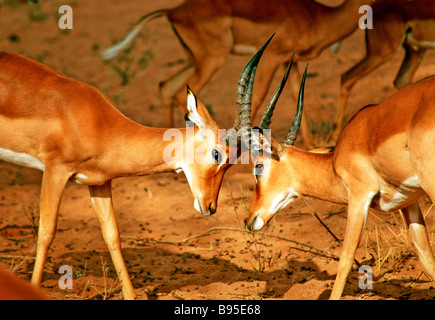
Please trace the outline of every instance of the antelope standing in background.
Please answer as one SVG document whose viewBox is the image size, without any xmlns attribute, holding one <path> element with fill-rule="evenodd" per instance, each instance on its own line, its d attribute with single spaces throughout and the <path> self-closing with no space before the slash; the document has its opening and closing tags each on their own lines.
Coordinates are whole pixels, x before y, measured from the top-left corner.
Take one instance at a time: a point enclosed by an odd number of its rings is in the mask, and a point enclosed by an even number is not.
<svg viewBox="0 0 435 320">
<path fill-rule="evenodd" d="M 351 34 L 358 26 L 358 21 L 361 16 L 359 6 L 372 4 L 375 0 L 347 0 L 341 5 L 335 8 L 324 6 L 312 0 L 255 0 L 251 1 L 235 0 L 212 1 L 206 0 L 187 0 L 176 8 L 159 10 L 143 15 L 122 42 L 102 52 L 103 59 L 112 59 L 122 50 L 130 46 L 134 39 L 144 25 L 157 17 L 166 16 L 179 40 L 187 52 L 190 59 L 189 63 L 177 73 L 161 84 L 162 104 L 167 113 L 165 117 L 168 123 L 173 126 L 173 101 L 179 105 L 182 114 L 186 113 L 184 105 L 186 98 L 185 87 L 187 82 L 196 93 L 202 89 L 209 80 L 225 62 L 229 54 L 253 54 L 263 45 L 262 41 L 272 33 L 276 33 L 275 40 L 270 46 L 262 61 L 252 102 L 252 118 L 254 119 L 257 111 L 268 91 L 272 78 L 278 67 L 289 61 L 292 52 L 296 51 L 295 60 L 307 60 L 315 58 L 327 47 Z M 313 140 L 309 126 L 308 117 L 304 115 L 302 125 L 302 133 L 305 145 L 313 147 Z"/>
<path fill-rule="evenodd" d="M 435 281 L 435 261 L 429 241 L 424 219 L 417 200 L 426 193 L 435 202 L 435 77 L 430 77 L 402 89 L 380 104 L 367 106 L 357 113 L 345 127 L 339 138 L 334 151 L 327 153 L 315 153 L 301 150 L 293 146 L 298 133 L 302 115 L 305 75 L 303 76 L 295 119 L 287 137 L 280 144 L 272 138 L 268 141 L 265 136 L 250 135 L 256 141 L 251 143 L 251 148 L 258 149 L 252 153 L 257 155 L 253 162 L 256 184 L 254 196 L 245 223 L 249 230 L 260 230 L 277 213 L 299 196 L 308 196 L 336 203 L 348 205 L 348 217 L 343 248 L 333 289 L 331 299 L 340 299 L 371 207 L 384 211 L 401 211 L 408 225 L 411 237 L 417 249 L 419 258 L 427 274 Z M 267 108 L 259 129 L 268 129 L 277 96 Z M 254 75 L 247 76 L 251 85 L 244 100 L 249 101 Z M 250 110 L 247 108 L 243 111 L 249 114 Z"/>
<path fill-rule="evenodd" d="M 373 29 L 366 29 L 365 33 L 366 52 L 365 57 L 341 76 L 341 87 L 336 116 L 336 127 L 333 140 L 337 139 L 344 125 L 345 110 L 349 96 L 353 87 L 358 81 L 383 64 L 391 59 L 401 44 L 405 50 L 405 55 L 400 68 L 394 82 L 396 88 L 400 89 L 412 82 L 412 77 L 420 63 L 426 50 L 435 48 L 435 6 L 432 0 L 378 0 L 372 5 L 373 15 Z"/>
</svg>

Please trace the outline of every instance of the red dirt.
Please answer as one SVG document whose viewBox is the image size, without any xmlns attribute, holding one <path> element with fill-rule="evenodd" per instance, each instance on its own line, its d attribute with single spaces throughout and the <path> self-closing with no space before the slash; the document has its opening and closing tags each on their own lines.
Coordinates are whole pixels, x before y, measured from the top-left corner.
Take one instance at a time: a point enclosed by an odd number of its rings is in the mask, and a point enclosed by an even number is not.
<svg viewBox="0 0 435 320">
<path fill-rule="evenodd" d="M 168 174 L 115 180 L 113 184 L 114 203 L 122 239 L 123 252 L 139 299 L 188 299 L 323 299 L 329 297 L 336 273 L 338 262 L 285 239 L 291 239 L 339 255 L 342 248 L 315 218 L 312 211 L 300 198 L 276 216 L 264 232 L 274 236 L 252 235 L 232 228 L 241 229 L 246 212 L 253 195 L 254 180 L 249 165 L 236 165 L 227 172 L 220 194 L 218 213 L 207 218 L 193 209 L 193 199 L 184 175 Z M 122 38 L 130 26 L 143 14 L 159 8 L 173 6 L 181 1 L 94 0 L 90 1 L 66 1 L 61 4 L 72 4 L 74 12 L 74 30 L 62 33 L 57 26 L 59 2 L 46 1 L 41 5 L 42 19 L 29 18 L 27 4 L 12 6 L 4 5 L 1 12 L 0 43 L 2 50 L 26 55 L 39 60 L 58 71 L 97 86 L 116 102 L 121 111 L 139 123 L 159 127 L 163 122 L 157 85 L 180 68 L 179 60 L 187 58 L 165 18 L 151 22 L 132 50 L 133 55 L 150 48 L 155 56 L 145 70 L 139 70 L 128 86 L 121 86 L 119 76 L 99 58 L 99 50 Z M 51 299 L 123 299 L 114 274 L 114 269 L 102 237 L 97 219 L 92 210 L 87 187 L 70 183 L 65 190 L 58 223 L 58 230 L 45 267 L 42 286 Z M 360 275 L 357 270 L 352 271 L 344 292 L 343 299 L 435 299 L 434 284 L 424 275 L 399 213 L 373 212 L 369 217 L 356 259 L 373 268 L 375 282 L 372 290 L 360 290 L 358 286 Z M 29 280 L 32 272 L 36 241 L 33 216 L 37 215 L 41 173 L 1 162 L 0 167 L 0 266 L 11 270 L 22 279 Z M 310 76 L 306 83 L 305 107 L 316 125 L 333 122 L 339 90 L 340 75 L 364 55 L 363 32 L 359 30 L 344 41 L 340 52 L 336 56 L 328 49 L 319 57 L 310 62 Z M 198 96 L 211 105 L 217 122 L 227 128 L 231 127 L 234 113 L 235 85 L 239 74 L 249 57 L 230 56 L 227 62 Z M 395 91 L 392 83 L 404 54 L 401 48 L 392 60 L 359 82 L 352 93 L 348 109 L 348 117 L 366 104 L 380 102 Z M 317 200 L 307 199 L 331 230 L 342 240 L 346 221 L 345 207 Z M 277 108 L 272 126 L 273 136 L 280 139 L 289 128 L 296 104 L 286 89 Z M 71 265 L 74 271 L 73 289 L 60 289 L 58 285 L 60 265 Z M 421 199 L 431 242 L 435 244 L 435 215 L 428 200 Z M 428 52 L 414 79 L 435 73 L 435 54 Z M 282 75 L 281 70 L 276 77 L 272 91 Z M 183 126 L 182 118 L 178 114 L 177 124 Z M 317 135 L 320 142 L 324 135 Z"/>
</svg>

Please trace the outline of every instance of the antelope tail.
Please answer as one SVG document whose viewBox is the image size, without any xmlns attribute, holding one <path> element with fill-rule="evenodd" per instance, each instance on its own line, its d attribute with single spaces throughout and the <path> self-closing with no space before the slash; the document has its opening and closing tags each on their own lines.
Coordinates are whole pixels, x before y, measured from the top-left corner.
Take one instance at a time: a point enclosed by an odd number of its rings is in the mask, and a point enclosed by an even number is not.
<svg viewBox="0 0 435 320">
<path fill-rule="evenodd" d="M 137 23 L 133 27 L 122 41 L 111 47 L 102 51 L 101 54 L 101 58 L 104 60 L 109 60 L 114 58 L 122 51 L 130 47 L 134 41 L 135 37 L 140 33 L 140 31 L 145 24 L 146 23 L 156 18 L 166 15 L 167 10 L 163 9 L 162 10 L 158 10 L 147 14 L 141 17 Z"/>
</svg>

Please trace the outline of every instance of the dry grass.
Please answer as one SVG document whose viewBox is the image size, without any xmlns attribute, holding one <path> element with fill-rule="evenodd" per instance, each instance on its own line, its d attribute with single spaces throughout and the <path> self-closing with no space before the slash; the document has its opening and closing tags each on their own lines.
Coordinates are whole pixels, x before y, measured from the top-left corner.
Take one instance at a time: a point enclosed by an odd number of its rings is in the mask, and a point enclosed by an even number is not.
<svg viewBox="0 0 435 320">
<path fill-rule="evenodd" d="M 372 256 L 373 266 L 377 266 L 376 270 L 379 275 L 389 273 L 400 270 L 405 262 L 412 259 L 412 266 L 415 260 L 417 266 L 419 264 L 416 249 L 410 237 L 407 225 L 404 218 L 400 212 L 385 213 L 371 212 L 369 217 L 373 217 L 375 221 L 372 221 L 371 226 L 366 229 L 360 247 L 364 251 L 366 260 Z M 422 206 L 427 227 L 430 244 L 433 248 L 435 244 L 434 232 L 435 230 L 435 217 L 433 211 L 431 213 L 432 205 L 428 206 Z"/>
</svg>

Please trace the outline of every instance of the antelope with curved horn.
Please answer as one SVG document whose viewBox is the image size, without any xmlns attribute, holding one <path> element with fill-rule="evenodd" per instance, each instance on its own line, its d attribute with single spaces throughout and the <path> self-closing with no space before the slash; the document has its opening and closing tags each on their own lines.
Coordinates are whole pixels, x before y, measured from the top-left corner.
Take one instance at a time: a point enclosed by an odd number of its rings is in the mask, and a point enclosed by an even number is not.
<svg viewBox="0 0 435 320">
<path fill-rule="evenodd" d="M 246 227 L 250 230 L 259 230 L 270 221 L 272 217 L 299 196 L 308 196 L 348 206 L 348 217 L 343 248 L 331 299 L 340 299 L 371 207 L 384 211 L 401 211 L 408 225 L 413 242 L 416 246 L 421 264 L 429 276 L 435 281 L 435 261 L 429 241 L 424 219 L 419 207 L 417 200 L 426 193 L 435 202 L 434 162 L 435 154 L 435 77 L 430 77 L 402 89 L 380 104 L 365 107 L 346 125 L 337 142 L 335 149 L 329 153 L 315 153 L 301 150 L 293 146 L 301 119 L 303 103 L 303 80 L 301 85 L 296 118 L 288 135 L 281 144 L 272 138 L 268 141 L 264 136 L 252 137 L 258 141 L 250 145 L 259 150 L 253 153 L 259 155 L 253 161 L 256 184 L 254 197 L 245 221 Z M 272 104 L 263 118 L 268 120 L 263 122 L 261 126 L 267 129 L 274 106 Z"/>
<path fill-rule="evenodd" d="M 206 216 L 216 212 L 218 195 L 225 172 L 234 162 L 228 156 L 238 157 L 237 145 L 228 145 L 228 134 L 220 134 L 223 129 L 212 119 L 207 110 L 189 88 L 187 96 L 187 118 L 194 123 L 194 127 L 175 129 L 154 128 L 142 126 L 125 117 L 106 96 L 94 87 L 62 75 L 31 59 L 15 54 L 0 52 L 0 159 L 15 164 L 41 170 L 43 174 L 40 201 L 40 214 L 36 258 L 31 283 L 36 286 L 40 285 L 47 253 L 55 235 L 61 197 L 68 180 L 88 186 L 93 206 L 101 225 L 103 235 L 122 286 L 124 298 L 133 300 L 136 296 L 122 254 L 119 232 L 112 202 L 111 181 L 119 177 L 140 176 L 169 172 L 184 172 L 194 197 L 194 207 Z M 249 126 L 243 102 L 239 101 L 233 131 Z M 252 59 L 246 74 L 255 70 L 259 60 L 270 39 Z M 243 84 L 240 88 L 243 96 Z"/>
</svg>

